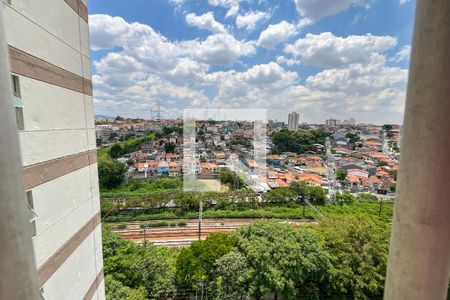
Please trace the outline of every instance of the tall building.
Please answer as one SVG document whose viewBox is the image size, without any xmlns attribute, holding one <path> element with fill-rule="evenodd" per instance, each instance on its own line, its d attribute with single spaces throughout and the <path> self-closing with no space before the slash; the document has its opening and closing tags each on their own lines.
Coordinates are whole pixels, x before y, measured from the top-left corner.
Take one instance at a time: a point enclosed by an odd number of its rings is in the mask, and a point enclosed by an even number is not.
<svg viewBox="0 0 450 300">
<path fill-rule="evenodd" d="M 288 130 L 292 131 L 296 131 L 298 130 L 299 118 L 299 114 L 296 112 L 290 112 L 288 116 Z"/>
<path fill-rule="evenodd" d="M 341 124 L 341 121 L 337 119 L 327 119 L 326 121 L 326 125 L 331 126 L 336 126 Z"/>
<path fill-rule="evenodd" d="M 11 75 L 14 91 L 14 102 L 21 149 L 26 193 L 30 213 L 29 224 L 32 235 L 38 277 L 37 281 L 44 299 L 57 300 L 104 299 L 103 268 L 100 217 L 100 212 L 91 75 L 87 5 L 86 0 L 4 0 L 0 4 L 5 20 L 5 28 L 10 56 Z"/>
</svg>

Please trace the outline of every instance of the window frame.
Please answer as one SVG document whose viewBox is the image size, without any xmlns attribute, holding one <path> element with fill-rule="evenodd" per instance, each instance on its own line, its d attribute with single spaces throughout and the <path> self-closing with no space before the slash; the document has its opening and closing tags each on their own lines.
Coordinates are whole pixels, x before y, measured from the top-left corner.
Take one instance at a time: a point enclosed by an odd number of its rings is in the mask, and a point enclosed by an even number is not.
<svg viewBox="0 0 450 300">
<path fill-rule="evenodd" d="M 31 233 L 33 239 L 37 234 L 36 223 L 37 215 L 34 209 L 34 201 L 33 197 L 32 190 L 27 190 L 29 191 L 26 191 L 27 204 L 29 212 L 29 220 L 28 220 Z"/>
<path fill-rule="evenodd" d="M 21 94 L 20 81 L 19 76 L 12 74 L 11 75 L 12 88 L 13 96 L 18 98 L 21 99 Z M 20 130 L 24 130 L 25 128 L 24 116 L 23 111 L 23 107 L 21 107 L 15 106 L 15 115 L 17 127 Z"/>
</svg>

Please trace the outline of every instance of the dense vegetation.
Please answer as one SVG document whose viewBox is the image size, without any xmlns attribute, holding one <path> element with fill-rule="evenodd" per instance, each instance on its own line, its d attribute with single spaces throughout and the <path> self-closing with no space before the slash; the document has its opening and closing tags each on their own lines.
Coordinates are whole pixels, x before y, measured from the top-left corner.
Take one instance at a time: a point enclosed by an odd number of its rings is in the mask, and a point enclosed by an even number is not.
<svg viewBox="0 0 450 300">
<path fill-rule="evenodd" d="M 125 174 L 127 169 L 126 165 L 114 160 L 109 161 L 101 161 L 98 163 L 99 183 L 101 189 L 110 189 L 117 188 L 123 184 L 125 180 Z"/>
<path fill-rule="evenodd" d="M 390 231 L 387 223 L 365 213 L 356 213 L 351 214 L 331 215 L 320 221 L 318 225 L 305 225 L 298 227 L 276 221 L 258 221 L 248 226 L 241 227 L 232 235 L 212 234 L 204 241 L 198 241 L 181 250 L 153 246 L 147 243 L 146 247 L 137 246 L 116 236 L 106 228 L 104 232 L 104 250 L 107 299 L 164 299 L 173 295 L 197 294 L 209 299 L 260 299 L 263 295 L 274 294 L 285 299 L 370 299 L 382 297 L 386 266 Z"/>
<path fill-rule="evenodd" d="M 97 156 L 98 162 L 109 161 L 113 158 L 117 158 L 124 155 L 140 150 L 142 144 L 148 141 L 155 139 L 156 134 L 148 134 L 148 135 L 140 137 L 129 139 L 125 141 L 111 146 L 105 147 L 97 151 Z"/>
<path fill-rule="evenodd" d="M 131 181 L 118 188 L 102 192 L 102 198 L 101 205 L 103 220 L 107 222 L 120 222 L 156 220 L 180 218 L 187 219 L 197 218 L 200 201 L 203 201 L 204 218 L 276 218 L 280 219 L 299 218 L 312 219 L 318 217 L 308 206 L 302 207 L 302 198 L 306 199 L 313 204 L 324 214 L 345 209 L 341 205 L 357 203 L 356 207 L 361 207 L 366 210 L 370 209 L 372 215 L 381 216 L 388 220 L 392 213 L 392 203 L 388 204 L 379 203 L 375 196 L 368 194 L 361 194 L 357 197 L 347 192 L 337 194 L 336 198 L 338 205 L 326 205 L 327 199 L 325 192 L 321 187 L 309 186 L 301 182 L 294 182 L 288 187 L 273 190 L 260 197 L 252 191 L 247 189 L 235 190 L 223 193 L 213 192 L 182 192 L 182 179 L 156 179 L 148 181 Z"/>
<path fill-rule="evenodd" d="M 318 150 L 314 144 L 318 144 L 325 145 L 326 139 L 326 135 L 324 132 L 316 130 L 300 131 L 289 131 L 285 129 L 277 132 L 272 135 L 272 141 L 275 147 L 273 151 L 274 153 L 293 152 L 298 154 L 303 153 L 307 151 L 314 151 Z"/>
</svg>

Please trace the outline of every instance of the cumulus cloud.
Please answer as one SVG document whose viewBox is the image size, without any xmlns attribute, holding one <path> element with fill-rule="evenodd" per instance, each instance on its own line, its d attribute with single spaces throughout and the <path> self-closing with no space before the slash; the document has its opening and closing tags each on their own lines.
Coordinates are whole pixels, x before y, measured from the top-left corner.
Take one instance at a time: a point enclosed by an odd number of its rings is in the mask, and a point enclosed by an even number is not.
<svg viewBox="0 0 450 300">
<path fill-rule="evenodd" d="M 258 22 L 264 19 L 268 19 L 270 18 L 270 14 L 266 12 L 258 11 L 250 11 L 242 15 L 240 13 L 236 18 L 236 25 L 239 29 L 244 28 L 248 31 L 253 31 Z"/>
<path fill-rule="evenodd" d="M 296 26 L 283 20 L 277 24 L 272 24 L 268 26 L 265 30 L 261 32 L 257 44 L 262 47 L 270 49 L 274 48 L 279 44 L 286 41 L 297 33 L 296 30 Z"/>
<path fill-rule="evenodd" d="M 392 61 L 399 62 L 410 59 L 411 47 L 411 45 L 405 45 L 396 53 L 392 59 Z"/>
<path fill-rule="evenodd" d="M 249 56 L 255 54 L 256 50 L 253 42 L 248 41 L 239 41 L 229 34 L 216 34 L 209 36 L 205 41 L 198 41 L 196 40 L 183 42 L 180 44 L 188 55 L 196 60 L 213 65 L 221 65 L 230 66 L 237 62 L 240 57 L 245 56 Z"/>
<path fill-rule="evenodd" d="M 381 123 L 391 121 L 401 122 L 405 96 L 405 89 L 407 78 L 407 69 L 387 67 L 384 57 L 374 57 L 370 62 L 350 64 L 346 68 L 328 69 L 308 77 L 303 85 L 298 82 L 299 77 L 297 73 L 285 70 L 282 66 L 274 62 L 254 66 L 243 72 L 232 71 L 210 73 L 205 76 L 205 83 L 214 85 L 218 89 L 218 93 L 212 100 L 212 107 L 263 107 L 269 109 L 270 117 L 286 118 L 286 109 L 299 111 L 304 120 L 311 122 L 321 121 L 332 116 L 342 118 L 356 117 L 367 122 Z"/>
<path fill-rule="evenodd" d="M 92 50 L 110 49 L 116 47 L 123 49 L 127 56 L 133 57 L 142 63 L 152 68 L 164 70 L 172 67 L 176 64 L 180 49 L 176 44 L 170 42 L 165 37 L 158 33 L 151 27 L 147 25 L 139 23 L 128 23 L 123 18 L 106 15 L 90 15 L 90 30 L 91 46 Z"/>
<path fill-rule="evenodd" d="M 239 0 L 208 0 L 208 3 L 213 6 L 219 6 L 228 8 L 228 10 L 226 14 L 226 18 L 231 17 L 233 17 L 237 15 L 239 11 L 240 6 L 239 5 Z"/>
<path fill-rule="evenodd" d="M 400 0 L 399 3 L 401 5 L 405 4 L 411 1 L 412 0 Z"/>
<path fill-rule="evenodd" d="M 341 105 L 350 111 L 369 114 L 380 113 L 388 114 L 393 113 L 401 115 L 403 110 L 408 70 L 386 66 L 384 57 L 374 57 L 369 63 L 357 63 L 349 65 L 345 68 L 335 69 L 328 69 L 307 78 L 305 84 L 306 88 L 334 94 L 341 95 Z M 371 119 L 376 119 L 376 115 L 372 115 Z"/>
<path fill-rule="evenodd" d="M 208 12 L 206 13 L 198 16 L 194 13 L 190 13 L 185 16 L 185 19 L 188 25 L 191 26 L 196 27 L 210 31 L 214 33 L 224 33 L 228 30 L 226 30 L 224 25 L 216 21 L 214 18 L 213 12 Z"/>
<path fill-rule="evenodd" d="M 307 25 L 316 22 L 326 17 L 337 14 L 347 9 L 352 6 L 356 6 L 369 7 L 372 0 L 295 0 L 296 8 L 299 14 L 305 19 L 301 21 L 304 25 Z"/>
<path fill-rule="evenodd" d="M 203 40 L 171 41 L 147 25 L 127 22 L 122 19 L 104 15 L 92 15 L 90 23 L 93 49 L 110 49 L 109 53 L 94 63 L 94 98 L 96 114 L 136 116 L 149 118 L 151 109 L 155 107 L 157 101 L 163 101 L 163 117 L 180 117 L 183 107 L 260 107 L 269 109 L 269 117 L 281 119 L 286 118 L 286 109 L 299 111 L 302 121 L 317 122 L 330 117 L 348 118 L 357 117 L 360 121 L 382 123 L 401 122 L 405 93 L 407 70 L 387 66 L 385 53 L 396 45 L 396 38 L 367 35 L 346 37 L 339 37 L 329 34 L 307 36 L 286 47 L 286 56 L 278 55 L 275 61 L 247 67 L 243 63 L 238 71 L 232 67 L 243 58 L 256 54 L 256 42 L 235 39 L 230 33 L 215 33 Z M 284 67 L 298 64 L 320 66 L 323 70 L 306 78 L 303 85 L 299 79 L 301 75 Z M 289 33 L 286 38 L 267 44 L 273 47 L 291 37 Z M 226 65 L 217 69 L 216 65 Z"/>
<path fill-rule="evenodd" d="M 286 56 L 280 55 L 278 56 L 277 56 L 276 60 L 278 64 L 290 66 L 299 65 L 300 63 L 301 62 L 295 59 L 289 58 L 284 57 Z"/>
<path fill-rule="evenodd" d="M 367 62 L 371 59 L 373 55 L 378 55 L 396 46 L 397 39 L 390 36 L 374 36 L 369 34 L 358 36 L 338 37 L 329 32 L 325 32 L 318 35 L 308 34 L 303 38 L 298 39 L 294 44 L 286 45 L 284 51 L 299 60 L 301 64 L 330 68 L 343 67 L 353 63 L 362 63 Z"/>
<path fill-rule="evenodd" d="M 179 107 L 196 105 L 204 106 L 208 98 L 203 94 L 201 85 L 211 65 L 220 64 L 232 66 L 242 56 L 247 56 L 255 53 L 255 47 L 252 42 L 236 40 L 233 36 L 227 33 L 213 34 L 205 40 L 196 40 L 177 42 L 170 41 L 148 25 L 137 23 L 129 23 L 121 18 L 104 15 L 91 15 L 91 33 L 93 50 L 112 50 L 100 60 L 94 62 L 95 72 L 93 78 L 94 90 L 98 111 L 105 114 L 105 110 L 122 113 L 141 110 L 140 114 L 148 113 L 148 108 L 154 106 L 157 100 L 163 100 L 165 104 L 172 104 L 172 113 L 179 111 Z M 129 109 L 124 108 L 123 102 L 130 105 Z"/>
<path fill-rule="evenodd" d="M 90 15 L 90 22 L 91 46 L 93 50 L 108 49 L 116 47 L 122 48 L 127 56 L 134 57 L 150 69 L 169 70 L 175 67 L 178 62 L 180 57 L 188 57 L 195 60 L 212 65 L 231 65 L 238 61 L 240 57 L 252 55 L 256 52 L 254 42 L 237 40 L 230 33 L 220 33 L 208 36 L 206 40 L 194 40 L 184 41 L 177 43 L 169 41 L 167 38 L 158 33 L 151 27 L 147 25 L 138 23 L 129 23 L 119 17 L 112 17 L 108 15 Z M 193 18 L 197 20 L 203 16 L 194 16 Z"/>
</svg>

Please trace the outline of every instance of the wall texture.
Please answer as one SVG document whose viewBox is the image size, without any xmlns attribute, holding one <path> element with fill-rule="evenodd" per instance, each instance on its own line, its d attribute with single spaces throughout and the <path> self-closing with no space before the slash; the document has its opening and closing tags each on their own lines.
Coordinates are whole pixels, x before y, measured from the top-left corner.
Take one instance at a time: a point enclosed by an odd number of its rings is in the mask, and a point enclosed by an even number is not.
<svg viewBox="0 0 450 300">
<path fill-rule="evenodd" d="M 24 129 L 19 132 L 22 159 L 24 166 L 25 188 L 32 192 L 36 223 L 36 235 L 33 239 L 38 281 L 45 297 L 50 300 L 69 299 L 104 299 L 103 267 L 101 241 L 100 211 L 96 154 L 94 118 L 92 92 L 87 5 L 86 0 L 12 0 L 10 5 L 4 4 L 6 32 L 10 56 L 11 72 L 19 77 L 21 98 L 23 102 Z"/>
</svg>

